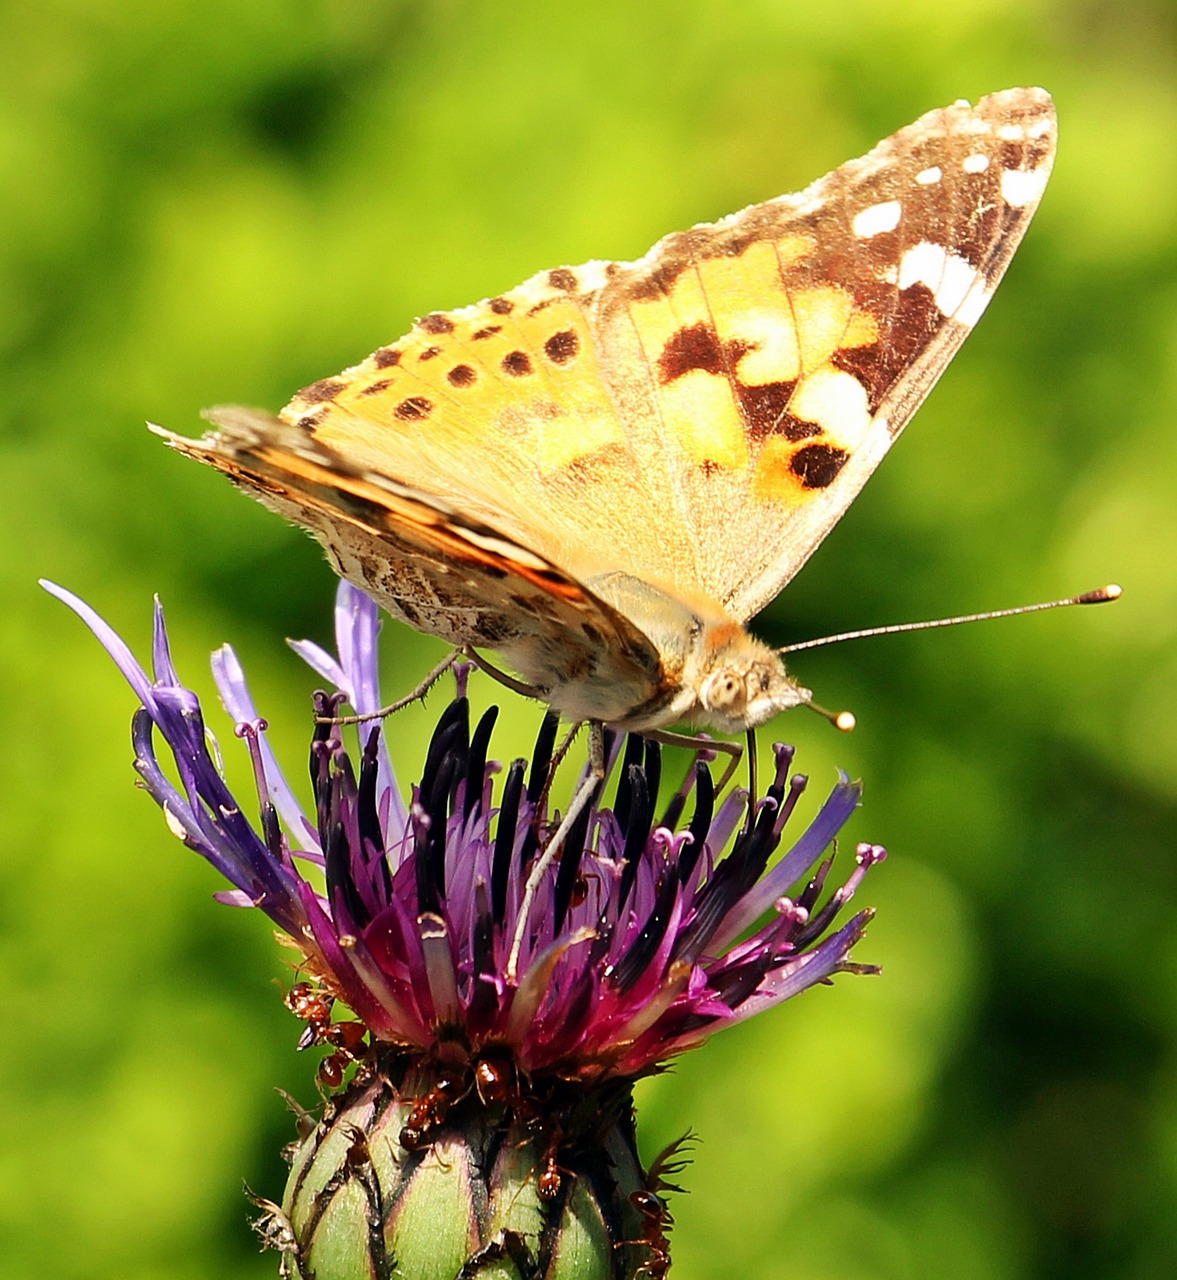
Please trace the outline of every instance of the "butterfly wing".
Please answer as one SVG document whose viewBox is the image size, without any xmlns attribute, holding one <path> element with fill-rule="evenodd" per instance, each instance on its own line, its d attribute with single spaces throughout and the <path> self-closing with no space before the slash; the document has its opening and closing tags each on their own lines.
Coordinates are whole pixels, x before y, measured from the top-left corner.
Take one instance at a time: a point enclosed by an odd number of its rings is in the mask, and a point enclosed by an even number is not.
<svg viewBox="0 0 1177 1280">
<path fill-rule="evenodd" d="M 337 573 L 369 590 L 394 617 L 458 646 L 473 644 L 495 649 L 538 684 L 537 692 L 572 717 L 619 721 L 635 709 L 658 701 L 661 693 L 659 656 L 649 641 L 621 615 L 557 566 L 435 497 L 363 469 L 298 428 L 262 412 L 233 407 L 209 411 L 216 430 L 197 442 L 159 431 L 176 450 L 215 467 L 280 514 L 308 529 L 325 547 Z"/>
<path fill-rule="evenodd" d="M 1054 159 L 1055 125 L 1051 101 L 1041 89 L 1014 89 L 930 113 L 806 189 L 664 239 L 635 264 L 596 263 L 544 272 L 500 297 L 456 312 L 428 314 L 407 336 L 353 368 L 301 391 L 282 415 L 357 466 L 436 496 L 581 580 L 618 569 L 691 600 L 716 601 L 740 621 L 754 614 L 793 576 L 854 498 L 979 317 L 1035 210 Z"/>
<path fill-rule="evenodd" d="M 857 494 L 980 317 L 1037 207 L 1053 162 L 1057 127 L 1050 98 L 1042 89 L 1016 89 L 932 112 L 801 192 L 752 207 L 719 223 L 667 238 L 608 282 L 597 303 L 596 329 L 623 397 L 651 405 L 640 423 L 674 465 L 680 510 L 687 512 L 699 586 L 743 621 L 764 606 L 799 569 Z"/>
</svg>

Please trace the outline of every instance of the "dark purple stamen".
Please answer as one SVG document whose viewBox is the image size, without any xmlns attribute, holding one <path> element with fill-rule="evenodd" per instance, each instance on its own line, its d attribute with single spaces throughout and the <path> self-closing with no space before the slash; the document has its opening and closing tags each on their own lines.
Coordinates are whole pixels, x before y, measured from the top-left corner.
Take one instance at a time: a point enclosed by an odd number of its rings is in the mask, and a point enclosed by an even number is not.
<svg viewBox="0 0 1177 1280">
<path fill-rule="evenodd" d="M 554 901 L 553 934 L 557 934 L 563 929 L 580 878 L 581 864 L 588 838 L 590 823 L 594 816 L 594 807 L 601 788 L 599 783 L 594 789 L 592 800 L 584 807 L 571 828 L 560 856 L 555 888 Z"/>
<path fill-rule="evenodd" d="M 626 737 L 623 754 L 618 771 L 618 778 L 613 809 L 614 815 L 622 831 L 627 831 L 629 827 L 634 771 L 640 772 L 644 753 L 644 742 L 639 736 L 631 734 Z"/>
<path fill-rule="evenodd" d="M 516 759 L 511 766 L 504 787 L 493 851 L 491 886 L 492 890 L 491 909 L 495 924 L 501 926 L 505 918 L 509 878 L 518 828 L 520 804 L 523 797 L 526 761 Z"/>
<path fill-rule="evenodd" d="M 626 833 L 622 856 L 624 869 L 620 885 L 619 904 L 625 906 L 637 875 L 640 861 L 649 841 L 652 809 L 652 802 L 647 783 L 647 776 L 637 764 L 631 764 L 628 768 L 629 785 L 625 820 L 621 823 Z"/>
<path fill-rule="evenodd" d="M 481 717 L 471 739 L 469 753 L 465 771 L 465 785 L 463 791 L 463 817 L 467 822 L 473 813 L 482 805 L 484 785 L 487 773 L 487 760 L 491 737 L 498 715 L 498 707 L 492 706 Z"/>
<path fill-rule="evenodd" d="M 625 954 L 610 976 L 615 987 L 620 991 L 627 991 L 642 978 L 664 938 L 678 891 L 677 877 L 666 875 L 658 886 L 656 902 L 639 934 L 630 944 Z"/>
<path fill-rule="evenodd" d="M 690 839 L 679 858 L 679 880 L 685 885 L 689 879 L 705 846 L 707 834 L 710 829 L 714 815 L 714 786 L 709 769 L 703 763 L 695 765 L 695 808 L 689 828 Z"/>
</svg>

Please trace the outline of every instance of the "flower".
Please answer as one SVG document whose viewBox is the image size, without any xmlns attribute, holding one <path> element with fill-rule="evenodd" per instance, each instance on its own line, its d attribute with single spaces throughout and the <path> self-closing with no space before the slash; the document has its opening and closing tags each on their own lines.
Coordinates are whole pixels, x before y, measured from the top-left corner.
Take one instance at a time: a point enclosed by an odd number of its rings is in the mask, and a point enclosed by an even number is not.
<svg viewBox="0 0 1177 1280">
<path fill-rule="evenodd" d="M 301 973 L 286 1002 L 306 1023 L 302 1043 L 329 1046 L 323 1079 L 338 1085 L 349 1062 L 363 1060 L 347 1120 L 333 1103 L 334 1167 L 373 1168 L 376 1118 L 395 1157 L 383 1178 L 401 1177 L 414 1157 L 487 1123 L 511 1163 L 529 1145 L 533 1160 L 524 1173 L 539 1196 L 568 1182 L 622 1193 L 609 1236 L 632 1249 L 651 1276 L 662 1245 L 661 1174 L 641 1175 L 632 1138 L 629 1085 L 718 1032 L 843 971 L 869 971 L 848 958 L 872 914 L 864 909 L 836 928 L 835 920 L 883 849 L 860 843 L 854 868 L 838 889 L 824 894 L 834 858 L 825 853 L 859 801 L 860 785 L 843 778 L 786 853 L 770 865 L 808 780 L 792 771 L 793 749 L 777 744 L 774 774 L 763 797 L 737 789 L 717 797 L 706 763 L 699 759 L 661 812 L 659 744 L 637 737 L 606 739 L 610 773 L 618 776 L 611 807 L 603 807 L 601 787 L 573 823 L 556 859 L 537 877 L 538 858 L 558 824 L 547 799 L 558 731 L 553 716 L 543 718 L 532 760 L 512 762 L 500 787 L 488 756 L 497 707 L 472 726 L 463 682 L 435 728 L 420 781 L 405 802 L 397 788 L 381 720 L 360 723 L 357 749 L 349 749 L 337 716 L 346 703 L 362 716 L 380 709 L 376 606 L 363 592 L 343 582 L 335 606 L 337 657 L 306 640 L 292 646 L 335 691 L 315 693 L 311 811 L 301 806 L 274 756 L 236 656 L 227 645 L 212 655 L 217 690 L 251 758 L 258 797 L 246 804 L 229 792 L 196 694 L 182 684 L 173 665 L 162 608 L 156 604 L 151 676 L 92 608 L 62 588 L 44 584 L 91 627 L 141 701 L 132 725 L 136 770 L 175 834 L 217 868 L 232 886 L 219 900 L 263 911 L 302 951 Z M 482 1251 L 526 1248 L 527 1233 L 486 1220 L 472 1233 Z M 267 1230 L 294 1256 L 305 1250 L 290 1204 L 271 1213 Z M 295 1164 L 301 1180 L 324 1141 L 322 1132 Z M 608 1177 L 584 1154 L 590 1146 L 611 1151 Z M 352 1010 L 359 1022 L 333 1020 L 336 1000 Z M 157 753 L 161 739 L 172 757 L 174 781 Z M 322 1277 L 335 1273 L 321 1252 L 313 1269 Z"/>
</svg>

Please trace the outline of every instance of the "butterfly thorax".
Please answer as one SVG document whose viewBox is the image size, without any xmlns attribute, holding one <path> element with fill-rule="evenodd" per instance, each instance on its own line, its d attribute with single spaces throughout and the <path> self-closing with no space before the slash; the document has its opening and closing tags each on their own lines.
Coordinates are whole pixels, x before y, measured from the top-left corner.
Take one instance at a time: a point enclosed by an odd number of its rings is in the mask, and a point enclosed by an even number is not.
<svg viewBox="0 0 1177 1280">
<path fill-rule="evenodd" d="M 811 693 L 790 678 L 779 655 L 755 637 L 714 602 L 700 600 L 689 603 L 645 581 L 624 573 L 612 573 L 589 580 L 592 591 L 638 627 L 657 649 L 662 666 L 659 697 L 620 716 L 590 716 L 637 731 L 682 723 L 733 734 L 759 725 L 781 711 L 808 701 Z"/>
</svg>

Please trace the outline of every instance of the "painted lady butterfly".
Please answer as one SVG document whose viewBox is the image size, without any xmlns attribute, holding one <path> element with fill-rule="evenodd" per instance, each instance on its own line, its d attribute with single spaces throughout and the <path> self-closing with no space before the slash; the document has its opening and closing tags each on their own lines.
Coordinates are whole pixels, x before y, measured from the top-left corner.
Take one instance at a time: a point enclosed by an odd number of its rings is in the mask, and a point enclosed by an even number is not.
<svg viewBox="0 0 1177 1280">
<path fill-rule="evenodd" d="M 428 314 L 403 338 L 345 372 L 300 391 L 279 417 L 237 407 L 210 411 L 215 430 L 197 442 L 164 433 L 174 447 L 215 467 L 321 541 L 337 571 L 373 594 L 393 616 L 458 646 L 497 649 L 537 696 L 567 716 L 643 731 L 684 721 L 726 731 L 746 730 L 811 696 L 787 675 L 780 655 L 751 636 L 743 625 L 796 574 L 859 491 L 981 315 L 1034 213 L 1051 171 L 1057 130 L 1047 93 L 1026 87 L 934 111 L 805 189 L 664 239 L 635 263 L 598 262 L 546 271 L 503 295 L 462 310 Z"/>
</svg>

